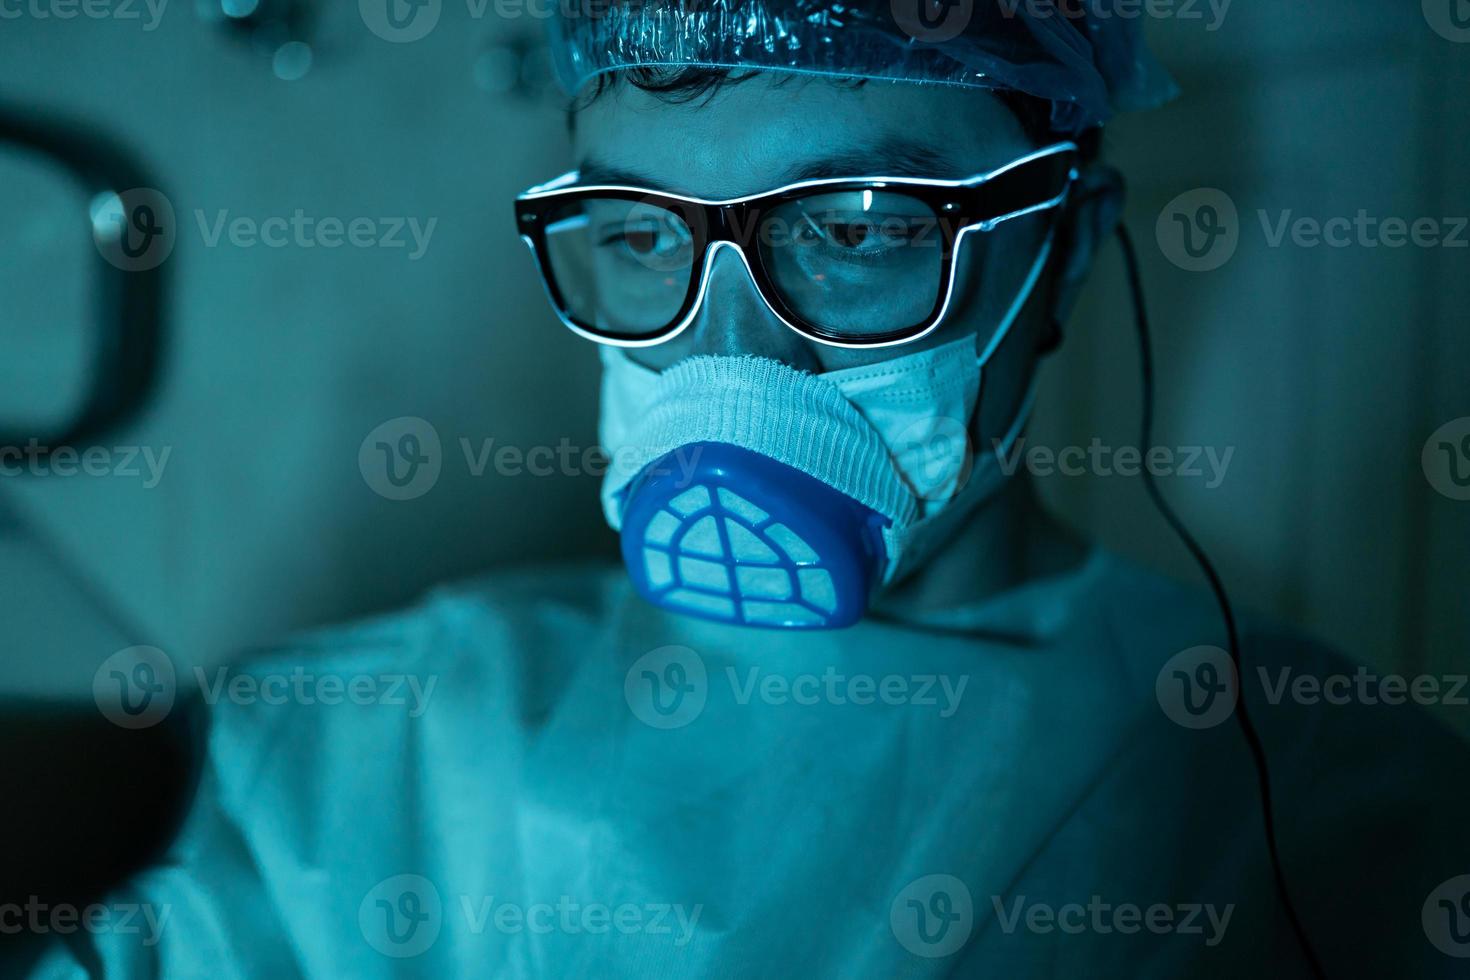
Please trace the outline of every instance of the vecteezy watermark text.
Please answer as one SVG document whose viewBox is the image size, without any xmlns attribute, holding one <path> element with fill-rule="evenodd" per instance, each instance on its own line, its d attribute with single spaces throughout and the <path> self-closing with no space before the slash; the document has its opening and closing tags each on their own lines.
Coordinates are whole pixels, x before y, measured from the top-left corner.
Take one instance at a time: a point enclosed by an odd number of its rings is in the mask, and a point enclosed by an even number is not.
<svg viewBox="0 0 1470 980">
<path fill-rule="evenodd" d="M 51 904 L 32 894 L 24 903 L 14 902 L 0 903 L 0 935 L 44 934 L 70 935 L 79 931 L 92 934 L 141 935 L 141 944 L 148 947 L 156 945 L 171 914 L 171 904 L 155 906 L 150 903 L 94 903 L 79 907 L 68 903 Z"/>
<path fill-rule="evenodd" d="M 259 703 L 274 706 L 290 704 L 307 706 L 352 704 L 361 706 L 376 705 L 395 707 L 408 706 L 408 717 L 419 718 L 426 710 L 438 681 L 436 674 L 421 678 L 417 675 L 400 673 L 348 675 L 310 672 L 298 664 L 288 672 L 234 673 L 227 667 L 214 668 L 212 679 L 202 667 L 193 668 L 202 698 L 211 706 L 224 699 L 233 704 L 248 705 Z"/>
<path fill-rule="evenodd" d="M 1404 248 L 1456 250 L 1470 248 L 1470 215 L 1406 216 L 1376 214 L 1361 207 L 1352 215 L 1301 215 L 1291 208 L 1275 210 L 1260 208 L 1255 213 L 1266 248 L 1395 250 Z M 1242 218 L 1231 195 L 1217 188 L 1195 188 L 1178 195 L 1162 208 L 1154 230 L 1161 253 L 1179 268 L 1193 272 L 1207 272 L 1221 267 L 1233 257 L 1249 224 Z"/>
<path fill-rule="evenodd" d="M 804 673 L 791 676 L 763 671 L 759 666 L 751 666 L 742 679 L 734 667 L 727 667 L 725 671 L 736 703 L 743 706 L 756 699 L 765 704 L 776 706 L 791 704 L 809 706 L 821 704 L 866 706 L 879 703 L 891 706 L 909 705 L 937 709 L 938 717 L 949 718 L 956 712 L 969 680 L 969 675 L 962 675 L 956 680 L 947 675 L 922 674 L 910 675 L 891 674 L 878 677 L 867 674 L 843 674 L 830 665 L 820 674 Z"/>
<path fill-rule="evenodd" d="M 400 416 L 377 425 L 359 445 L 358 464 L 365 483 L 376 493 L 390 500 L 410 500 L 423 496 L 436 486 L 451 450 L 447 451 L 435 426 L 418 416 Z M 467 473 L 476 479 L 491 474 L 498 477 L 601 477 L 609 471 L 635 472 L 647 455 L 644 447 L 624 446 L 611 450 L 596 445 L 580 446 L 563 436 L 556 444 L 525 446 L 497 442 L 495 436 L 475 440 L 461 436 L 457 440 Z M 667 461 L 648 471 L 652 475 L 673 475 L 682 487 L 689 485 L 703 449 L 699 446 L 678 447 L 668 454 Z"/>
<path fill-rule="evenodd" d="M 80 17 L 91 20 L 143 21 L 142 28 L 143 32 L 151 32 L 157 28 L 169 0 L 0 0 L 0 20 L 15 20 L 25 18 L 39 20 L 70 20 Z"/>
<path fill-rule="evenodd" d="M 1463 707 L 1470 703 L 1465 692 L 1470 676 L 1465 674 L 1437 675 L 1424 674 L 1409 676 L 1393 673 L 1379 674 L 1359 664 L 1353 674 L 1336 673 L 1323 676 L 1296 672 L 1288 665 L 1272 671 L 1265 667 L 1257 667 L 1260 682 L 1268 702 L 1274 706 L 1287 699 L 1297 704 L 1308 705 L 1325 704 L 1339 706 L 1354 704 L 1395 706 L 1411 703 L 1423 706 L 1436 705 Z"/>
<path fill-rule="evenodd" d="M 224 207 L 209 212 L 199 207 L 192 212 L 203 246 L 212 249 L 225 245 L 236 248 L 288 248 L 333 250 L 338 248 L 404 250 L 410 262 L 424 256 L 438 223 L 438 217 L 310 215 L 300 207 L 288 214 L 259 216 L 237 214 Z M 168 197 L 155 188 L 137 187 L 119 192 L 105 192 L 94 197 L 90 207 L 94 243 L 106 261 L 128 272 L 142 272 L 158 267 L 172 254 L 184 227 Z"/>
<path fill-rule="evenodd" d="M 1034 476 L 1046 477 L 1056 474 L 1069 477 L 1089 475 L 1103 477 L 1117 476 L 1132 477 L 1145 470 L 1156 477 L 1206 478 L 1205 487 L 1213 490 L 1223 483 L 1235 450 L 1234 446 L 1219 448 L 1212 446 L 1152 446 L 1146 451 L 1136 446 L 1111 447 L 1095 436 L 1086 447 L 1074 445 L 1059 448 L 1040 445 L 1028 445 L 1026 438 L 1018 439 L 1006 453 L 1001 439 L 993 439 L 993 449 L 1001 470 L 1009 477 L 1023 466 Z"/>
<path fill-rule="evenodd" d="M 998 0 L 998 7 L 1005 16 L 1014 18 L 1020 13 L 1035 21 L 1055 17 L 1080 21 L 1085 19 L 1094 23 L 1111 20 L 1129 21 L 1144 18 L 1204 22 L 1206 32 L 1219 31 L 1233 0 Z"/>
<path fill-rule="evenodd" d="M 696 904 L 689 908 L 680 903 L 620 903 L 614 906 L 599 902 L 578 903 L 569 896 L 560 896 L 556 903 L 536 902 L 525 904 L 496 900 L 494 895 L 475 898 L 463 894 L 460 898 L 461 909 L 470 933 L 479 935 L 489 928 L 504 934 L 530 933 L 542 935 L 557 932 L 572 935 L 583 933 L 604 934 L 613 931 L 623 934 L 670 935 L 674 946 L 683 946 L 689 943 L 703 911 L 703 904 Z"/>
<path fill-rule="evenodd" d="M 1171 721 L 1190 729 L 1214 728 L 1234 715 L 1244 681 L 1255 679 L 1268 707 L 1275 708 L 1285 703 L 1308 706 L 1393 706 L 1405 705 L 1463 707 L 1470 705 L 1470 674 L 1417 675 L 1379 673 L 1365 665 L 1356 665 L 1352 672 L 1313 673 L 1291 665 L 1272 668 L 1258 665 L 1253 672 L 1238 675 L 1229 653 L 1220 647 L 1205 645 L 1190 648 L 1171 657 L 1161 668 L 1156 678 L 1156 694 L 1160 707 Z"/>
<path fill-rule="evenodd" d="M 172 452 L 172 447 L 130 446 L 92 446 L 80 449 L 70 446 L 48 447 L 32 437 L 24 446 L 0 446 L 0 477 L 15 477 L 26 475 L 37 477 L 67 477 L 79 475 L 99 477 L 144 478 L 142 484 L 145 489 L 152 489 L 160 483 Z"/>
<path fill-rule="evenodd" d="M 743 708 L 755 702 L 777 708 L 803 708 L 821 705 L 862 708 L 878 705 L 933 711 L 945 720 L 956 714 L 969 682 L 969 675 L 925 674 L 891 674 L 879 676 L 859 672 L 849 673 L 830 665 L 820 672 L 778 673 L 754 665 L 743 671 L 729 665 L 722 671 L 734 704 Z M 632 663 L 625 674 L 625 698 L 633 715 L 653 728 L 674 729 L 690 724 L 703 713 L 711 693 L 710 674 L 702 657 L 688 646 L 668 645 L 645 653 Z"/>
<path fill-rule="evenodd" d="M 490 930 L 507 935 L 527 934 L 602 935 L 612 932 L 663 937 L 674 947 L 683 947 L 692 940 L 704 907 L 701 902 L 688 907 L 681 903 L 580 901 L 562 894 L 553 902 L 497 899 L 495 895 L 460 894 L 456 897 L 464 933 L 477 937 Z M 387 957 L 402 958 L 417 957 L 432 946 L 446 926 L 452 930 L 460 928 L 446 912 L 446 905 L 435 883 L 420 874 L 396 874 L 377 883 L 363 896 L 358 913 L 359 928 L 368 944 Z"/>
<path fill-rule="evenodd" d="M 1056 932 L 1071 935 L 1086 933 L 1131 935 L 1144 931 L 1157 935 L 1172 934 L 1203 937 L 1206 947 L 1214 947 L 1221 942 L 1234 911 L 1233 903 L 1218 909 L 1214 904 L 1188 903 L 1175 904 L 1159 903 L 1142 906 L 1132 903 L 1108 903 L 1100 895 L 1092 895 L 1086 904 L 1068 903 L 1058 906 L 1037 902 L 1028 903 L 1026 895 L 1019 895 L 1008 907 L 1001 896 L 992 896 L 992 904 L 1002 931 L 1008 935 L 1023 925 L 1027 931 L 1040 934 Z"/>
<path fill-rule="evenodd" d="M 436 674 L 422 675 L 407 673 L 344 673 L 309 670 L 298 664 L 287 670 L 270 671 L 258 667 L 246 672 L 225 665 L 208 670 L 195 665 L 192 672 L 200 696 L 207 704 L 324 706 L 349 705 L 406 708 L 409 718 L 420 718 L 427 709 L 439 679 Z M 121 728 L 138 729 L 158 724 L 170 714 L 181 687 L 171 656 L 155 646 L 134 646 L 113 653 L 96 669 L 93 684 L 94 699 L 102 715 Z"/>
<path fill-rule="evenodd" d="M 1399 248 L 1403 247 L 1463 249 L 1470 246 L 1466 232 L 1470 217 L 1460 216 L 1406 218 L 1394 216 L 1380 217 L 1360 208 L 1354 217 L 1336 216 L 1323 219 L 1312 216 L 1296 216 L 1291 208 L 1273 215 L 1261 208 L 1257 213 L 1266 244 L 1277 249 L 1287 242 L 1299 248 L 1313 248 L 1324 245 L 1331 248 Z"/>
<path fill-rule="evenodd" d="M 259 245 L 268 248 L 292 247 L 333 249 L 338 247 L 399 249 L 410 247 L 404 232 L 412 239 L 413 250 L 406 255 L 410 262 L 421 258 L 427 249 L 438 220 L 435 216 L 422 223 L 417 217 L 357 217 L 346 219 L 330 216 L 318 218 L 307 214 L 299 207 L 288 217 L 276 215 L 260 219 L 249 216 L 231 216 L 227 209 L 216 210 L 211 218 L 203 209 L 196 209 L 194 214 L 204 245 L 209 248 L 217 247 L 222 239 L 233 247 L 250 248 Z"/>
</svg>

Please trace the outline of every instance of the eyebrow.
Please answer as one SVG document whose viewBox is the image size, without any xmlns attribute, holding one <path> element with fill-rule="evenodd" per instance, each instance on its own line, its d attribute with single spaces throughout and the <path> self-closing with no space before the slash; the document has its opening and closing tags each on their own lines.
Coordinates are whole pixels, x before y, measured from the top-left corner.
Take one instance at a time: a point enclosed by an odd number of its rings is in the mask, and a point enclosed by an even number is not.
<svg viewBox="0 0 1470 980">
<path fill-rule="evenodd" d="M 871 149 L 854 147 L 805 162 L 791 169 L 788 182 L 850 176 L 928 177 L 969 176 L 955 173 L 961 165 L 941 149 L 911 142 L 896 135 L 882 137 Z"/>
<path fill-rule="evenodd" d="M 775 176 L 766 190 L 801 181 L 850 177 L 969 177 L 970 173 L 959 173 L 960 165 L 943 150 L 907 140 L 894 133 L 880 137 L 871 147 L 853 146 L 810 159 L 794 161 Z M 672 192 L 678 191 L 648 173 L 611 164 L 595 156 L 589 156 L 579 168 L 578 185 L 625 185 Z"/>
</svg>

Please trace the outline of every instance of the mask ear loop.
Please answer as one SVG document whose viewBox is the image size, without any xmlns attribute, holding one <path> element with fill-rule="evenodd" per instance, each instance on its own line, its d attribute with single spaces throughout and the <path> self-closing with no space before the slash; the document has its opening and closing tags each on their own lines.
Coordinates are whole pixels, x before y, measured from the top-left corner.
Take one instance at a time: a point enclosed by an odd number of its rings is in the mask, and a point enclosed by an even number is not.
<svg viewBox="0 0 1470 980">
<path fill-rule="evenodd" d="M 1056 233 L 1056 225 L 1052 223 L 1025 281 L 989 342 L 977 358 L 980 373 L 978 392 L 983 396 L 987 363 L 1008 333 L 1029 300 L 1050 257 Z M 995 451 L 997 457 L 1008 456 L 1015 442 L 1028 421 L 1033 407 L 1038 386 L 1038 372 L 1032 371 L 1022 402 L 1010 427 Z M 980 396 L 977 396 L 975 411 L 978 424 L 981 410 Z"/>
<path fill-rule="evenodd" d="M 995 351 L 1006 336 L 1032 294 L 1050 256 L 1055 236 L 1055 224 L 1049 228 L 1038 254 L 1022 287 L 983 351 L 978 355 L 978 363 L 982 370 Z"/>
<path fill-rule="evenodd" d="M 994 461 L 976 452 L 974 469 L 963 489 L 956 493 L 956 500 L 967 492 L 970 500 L 987 495 L 988 478 L 992 472 L 1000 472 L 999 461 L 1008 455 L 1029 420 L 1038 387 L 1037 375 L 1033 371 L 1020 406 L 1004 437 L 996 448 Z M 975 412 L 978 419 L 980 409 L 979 398 L 983 393 L 986 363 L 1009 331 L 1030 297 L 1050 256 L 1055 229 L 1054 225 L 1049 231 L 1025 281 L 984 351 L 977 359 L 979 374 Z M 941 522 L 938 527 L 951 527 L 969 513 L 972 505 L 955 506 L 953 501 L 934 520 Z M 912 570 L 901 558 L 899 563 L 890 565 L 884 579 L 885 585 Z M 981 464 L 986 464 L 987 468 L 982 473 Z"/>
</svg>

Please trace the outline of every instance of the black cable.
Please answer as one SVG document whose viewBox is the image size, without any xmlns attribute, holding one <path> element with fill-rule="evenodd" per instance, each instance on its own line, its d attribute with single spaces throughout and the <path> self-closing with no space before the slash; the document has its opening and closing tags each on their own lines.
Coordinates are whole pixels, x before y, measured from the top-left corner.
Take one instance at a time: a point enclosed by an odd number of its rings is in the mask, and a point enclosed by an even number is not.
<svg viewBox="0 0 1470 980">
<path fill-rule="evenodd" d="M 1249 716 L 1245 699 L 1239 638 L 1233 611 L 1221 579 L 1209 558 L 1164 498 L 1149 467 L 1142 469 L 1144 487 L 1158 511 L 1192 555 L 1204 573 L 1218 603 L 1227 632 L 1229 653 L 1237 678 L 1238 697 L 1235 714 L 1254 761 L 1258 780 L 1265 837 L 1278 896 L 1314 977 L 1325 980 L 1325 973 L 1291 900 L 1282 868 L 1275 834 L 1272 798 L 1267 760 L 1263 744 Z M 1139 338 L 1142 385 L 1142 451 L 1146 454 L 1151 450 L 1154 409 L 1154 381 L 1150 334 L 1136 252 L 1131 237 L 1121 222 L 1116 230 L 1124 256 Z"/>
</svg>

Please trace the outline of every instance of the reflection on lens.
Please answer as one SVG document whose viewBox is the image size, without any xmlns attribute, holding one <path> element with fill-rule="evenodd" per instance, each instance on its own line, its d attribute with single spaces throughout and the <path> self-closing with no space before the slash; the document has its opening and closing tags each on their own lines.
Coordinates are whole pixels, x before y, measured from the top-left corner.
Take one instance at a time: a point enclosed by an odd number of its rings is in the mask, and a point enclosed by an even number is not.
<svg viewBox="0 0 1470 980">
<path fill-rule="evenodd" d="M 759 246 L 764 267 L 788 306 L 802 318 L 832 332 L 859 338 L 910 327 L 928 318 L 937 301 L 942 274 L 943 242 L 936 216 L 928 205 L 908 195 L 883 191 L 860 190 L 816 195 L 786 202 L 768 212 L 762 224 Z"/>
<path fill-rule="evenodd" d="M 560 293 L 565 313 L 577 324 L 606 332 L 631 336 L 650 333 L 668 326 L 678 313 L 691 283 L 693 264 L 693 236 L 686 220 L 668 209 L 636 201 L 602 198 L 569 202 L 549 212 L 545 232 L 549 270 Z"/>
</svg>

